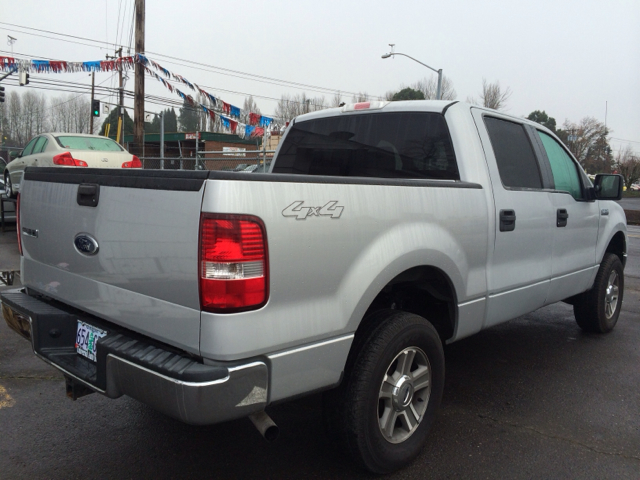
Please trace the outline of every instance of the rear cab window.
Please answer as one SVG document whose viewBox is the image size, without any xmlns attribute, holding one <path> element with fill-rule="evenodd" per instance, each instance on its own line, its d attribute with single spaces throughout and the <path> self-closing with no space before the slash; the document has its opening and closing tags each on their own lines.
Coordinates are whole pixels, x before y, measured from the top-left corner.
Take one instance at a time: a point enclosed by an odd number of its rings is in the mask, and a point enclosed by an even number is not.
<svg viewBox="0 0 640 480">
<path fill-rule="evenodd" d="M 533 148 L 523 125 L 518 123 L 487 116 L 484 120 L 495 156 L 501 180 L 504 187 L 511 189 L 542 189 L 543 185 L 541 172 Z"/>
<path fill-rule="evenodd" d="M 286 136 L 273 169 L 273 173 L 355 177 L 460 180 L 459 173 L 448 128 L 444 117 L 438 113 L 415 112 L 379 113 L 344 115 L 315 119 L 294 123 Z"/>
</svg>

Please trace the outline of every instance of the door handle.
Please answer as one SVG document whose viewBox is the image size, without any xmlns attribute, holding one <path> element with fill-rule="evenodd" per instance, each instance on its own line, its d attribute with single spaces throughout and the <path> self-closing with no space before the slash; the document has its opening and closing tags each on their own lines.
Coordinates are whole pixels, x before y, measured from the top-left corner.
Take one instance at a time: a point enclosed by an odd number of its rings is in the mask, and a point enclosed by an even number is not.
<svg viewBox="0 0 640 480">
<path fill-rule="evenodd" d="M 569 216 L 567 210 L 565 209 L 558 209 L 557 212 L 557 227 L 565 227 L 567 224 L 567 220 Z"/>
<path fill-rule="evenodd" d="M 516 223 L 516 215 L 514 210 L 500 210 L 500 231 L 503 232 L 514 231 Z"/>
<path fill-rule="evenodd" d="M 78 205 L 83 206 L 96 207 L 99 201 L 100 185 L 98 184 L 81 184 L 78 186 L 77 197 L 77 201 Z"/>
</svg>

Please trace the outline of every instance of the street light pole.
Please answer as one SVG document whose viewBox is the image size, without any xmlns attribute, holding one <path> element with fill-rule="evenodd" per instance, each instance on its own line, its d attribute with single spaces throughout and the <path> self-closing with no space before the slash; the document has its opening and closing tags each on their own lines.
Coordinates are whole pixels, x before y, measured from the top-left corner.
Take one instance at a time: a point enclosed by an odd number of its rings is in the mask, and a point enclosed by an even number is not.
<svg viewBox="0 0 640 480">
<path fill-rule="evenodd" d="M 440 100 L 442 96 L 442 69 L 437 70 L 414 58 L 408 55 L 401 53 L 391 51 L 390 53 L 384 54 L 381 58 L 385 59 L 396 55 L 400 55 L 409 58 L 422 65 L 437 73 L 438 77 L 436 97 L 437 100 Z"/>
</svg>

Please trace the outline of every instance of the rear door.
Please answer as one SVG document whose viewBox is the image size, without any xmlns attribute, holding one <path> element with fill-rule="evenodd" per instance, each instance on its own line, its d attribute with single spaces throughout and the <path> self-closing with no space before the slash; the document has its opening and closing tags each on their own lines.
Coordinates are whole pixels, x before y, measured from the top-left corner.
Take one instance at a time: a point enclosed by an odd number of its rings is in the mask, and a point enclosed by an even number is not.
<svg viewBox="0 0 640 480">
<path fill-rule="evenodd" d="M 476 109 L 472 110 L 484 149 L 493 190 L 496 223 L 495 228 L 495 241 L 492 258 L 489 263 L 487 276 L 489 291 L 488 308 L 485 326 L 490 326 L 534 310 L 544 305 L 552 270 L 551 261 L 554 210 L 548 193 L 543 187 L 543 174 L 535 154 L 530 135 L 524 125 L 506 117 Z"/>
<path fill-rule="evenodd" d="M 48 138 L 42 134 L 41 136 L 37 137 L 35 143 L 31 152 L 28 156 L 24 157 L 24 167 L 26 168 L 32 166 L 41 166 L 43 153 L 46 147 L 48 142 Z"/>
</svg>

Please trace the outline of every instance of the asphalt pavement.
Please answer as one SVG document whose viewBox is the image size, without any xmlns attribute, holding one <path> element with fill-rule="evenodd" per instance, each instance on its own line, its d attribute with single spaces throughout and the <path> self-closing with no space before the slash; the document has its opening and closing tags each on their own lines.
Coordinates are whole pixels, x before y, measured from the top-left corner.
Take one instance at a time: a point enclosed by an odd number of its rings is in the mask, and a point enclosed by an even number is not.
<svg viewBox="0 0 640 480">
<path fill-rule="evenodd" d="M 397 479 L 453 478 L 522 479 L 640 479 L 640 264 L 640 227 L 630 227 L 625 297 L 617 328 L 608 335 L 585 334 L 576 326 L 570 306 L 560 303 L 544 308 L 445 347 L 447 377 L 443 402 L 425 449 L 414 464 L 386 478 Z M 205 427 L 187 426 L 126 397 L 113 401 L 95 393 L 72 402 L 65 396 L 63 376 L 33 355 L 29 344 L 0 321 L 0 478 L 207 478 L 226 479 L 249 478 L 318 478 L 347 479 L 372 477 L 354 468 L 331 444 L 322 427 L 321 412 L 322 396 L 316 395 L 267 409 L 281 429 L 280 439 L 268 444 L 246 419 Z M 14 242 L 0 233 L 0 252 L 16 254 Z"/>
<path fill-rule="evenodd" d="M 632 198 L 624 198 L 618 201 L 617 203 L 618 203 L 626 210 L 636 210 L 636 211 L 640 210 L 640 197 L 636 197 Z"/>
</svg>

